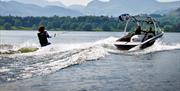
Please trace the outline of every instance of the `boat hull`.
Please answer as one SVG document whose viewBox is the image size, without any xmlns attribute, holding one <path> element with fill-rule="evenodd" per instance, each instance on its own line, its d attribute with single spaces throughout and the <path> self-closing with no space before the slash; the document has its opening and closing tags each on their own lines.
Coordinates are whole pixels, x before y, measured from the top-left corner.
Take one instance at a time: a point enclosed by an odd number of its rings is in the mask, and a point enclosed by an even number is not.
<svg viewBox="0 0 180 91">
<path fill-rule="evenodd" d="M 138 45 L 120 45 L 116 44 L 114 45 L 118 48 L 116 49 L 123 50 L 128 50 Z"/>
<path fill-rule="evenodd" d="M 117 41 L 117 43 L 113 44 L 118 48 L 116 49 L 123 50 L 129 50 L 137 46 L 140 48 L 138 49 L 144 49 L 153 45 L 157 39 L 163 36 L 163 33 L 161 33 L 157 35 L 141 43 L 137 43 L 125 42 Z"/>
<path fill-rule="evenodd" d="M 143 49 L 149 47 L 153 45 L 157 39 L 162 37 L 164 33 L 163 32 L 149 39 L 141 44 L 140 49 Z"/>
<path fill-rule="evenodd" d="M 113 44 L 115 45 L 117 49 L 122 50 L 130 50 L 130 49 L 135 47 L 139 45 L 125 45 Z M 144 49 L 153 45 L 155 41 L 151 41 L 149 42 L 148 42 L 140 46 L 140 49 Z"/>
</svg>

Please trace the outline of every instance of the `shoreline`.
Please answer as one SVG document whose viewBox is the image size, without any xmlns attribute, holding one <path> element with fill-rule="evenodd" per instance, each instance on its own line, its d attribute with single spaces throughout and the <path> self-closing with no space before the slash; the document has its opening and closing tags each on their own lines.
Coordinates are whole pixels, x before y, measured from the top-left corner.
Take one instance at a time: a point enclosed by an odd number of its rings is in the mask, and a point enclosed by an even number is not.
<svg viewBox="0 0 180 91">
<path fill-rule="evenodd" d="M 47 30 L 50 31 L 63 32 L 125 32 L 123 31 L 80 31 L 66 30 Z M 0 30 L 1 31 L 39 31 L 37 30 Z M 165 33 L 180 33 L 180 32 L 169 32 L 165 31 Z"/>
</svg>

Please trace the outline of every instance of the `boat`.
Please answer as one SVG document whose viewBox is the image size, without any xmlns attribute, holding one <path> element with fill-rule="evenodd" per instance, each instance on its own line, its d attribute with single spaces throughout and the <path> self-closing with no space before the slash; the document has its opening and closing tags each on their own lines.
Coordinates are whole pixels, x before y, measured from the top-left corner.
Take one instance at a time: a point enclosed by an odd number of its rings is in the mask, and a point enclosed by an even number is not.
<svg viewBox="0 0 180 91">
<path fill-rule="evenodd" d="M 122 50 L 131 50 L 136 48 L 137 49 L 144 49 L 153 45 L 157 39 L 162 37 L 164 33 L 160 28 L 158 24 L 160 22 L 147 15 L 141 15 L 131 16 L 128 14 L 122 14 L 119 18 L 120 21 L 124 21 L 126 22 L 124 30 L 124 33 L 122 37 L 117 40 L 116 41 L 114 44 L 117 48 L 117 49 Z"/>
</svg>

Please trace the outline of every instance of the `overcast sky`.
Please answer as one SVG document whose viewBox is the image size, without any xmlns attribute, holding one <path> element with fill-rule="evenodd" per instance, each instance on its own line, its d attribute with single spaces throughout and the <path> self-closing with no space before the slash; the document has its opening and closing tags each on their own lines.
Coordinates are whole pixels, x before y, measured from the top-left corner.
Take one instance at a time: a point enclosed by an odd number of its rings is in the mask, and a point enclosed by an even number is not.
<svg viewBox="0 0 180 91">
<path fill-rule="evenodd" d="M 64 5 L 69 6 L 69 5 L 73 5 L 73 4 L 87 5 L 90 1 L 92 1 L 92 0 L 46 0 L 46 1 L 51 1 L 52 3 L 53 1 L 59 1 L 62 2 Z M 36 2 L 38 3 L 39 1 L 43 1 L 43 0 L 15 0 L 15 1 L 19 1 L 19 2 L 27 2 L 28 3 L 28 2 L 33 2 L 34 3 Z M 180 1 L 180 0 L 157 0 L 157 1 L 161 1 L 161 2 Z M 10 0 L 1 0 L 1 1 L 10 1 Z M 100 0 L 100 1 L 109 1 L 109 0 Z M 44 0 L 45 1 L 45 0 Z"/>
</svg>

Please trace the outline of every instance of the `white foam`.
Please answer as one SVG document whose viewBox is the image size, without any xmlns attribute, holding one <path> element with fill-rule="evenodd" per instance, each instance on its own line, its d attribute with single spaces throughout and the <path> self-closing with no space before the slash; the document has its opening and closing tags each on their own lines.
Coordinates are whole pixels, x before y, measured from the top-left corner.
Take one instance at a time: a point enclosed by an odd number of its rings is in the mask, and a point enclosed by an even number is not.
<svg viewBox="0 0 180 91">
<path fill-rule="evenodd" d="M 130 54 L 134 54 L 138 55 L 150 53 L 156 52 L 167 51 L 173 50 L 180 49 L 180 44 L 179 43 L 175 44 L 168 44 L 163 42 L 159 40 L 158 40 L 153 44 L 155 45 L 151 45 L 153 46 L 147 48 L 143 50 L 133 51 L 135 52 Z"/>
<path fill-rule="evenodd" d="M 26 47 L 27 49 L 29 47 L 34 48 L 38 48 L 39 46 L 39 44 L 33 43 L 28 41 L 26 42 L 25 42 L 17 46 L 16 45 L 17 49 L 18 49 Z"/>
<path fill-rule="evenodd" d="M 105 56 L 106 55 L 108 55 L 107 51 L 103 48 L 99 46 L 95 46 L 97 47 L 91 47 L 86 49 L 80 50 L 73 50 L 66 55 L 65 56 L 61 55 L 61 56 L 54 55 L 54 57 L 52 57 L 52 60 L 49 60 L 46 62 L 37 63 L 32 65 L 31 66 L 30 68 L 26 68 L 23 73 L 29 72 L 28 73 L 28 76 L 31 74 L 29 73 L 39 75 L 44 75 L 49 74 L 58 70 L 75 64 L 79 64 L 84 62 L 88 60 L 95 60 Z M 23 75 L 24 78 L 24 73 Z M 62 56 L 64 57 L 61 57 Z"/>
<path fill-rule="evenodd" d="M 0 73 L 5 72 L 11 71 L 10 70 L 10 69 L 3 67 L 1 68 L 0 69 Z"/>
<path fill-rule="evenodd" d="M 22 48 L 39 48 L 39 45 L 35 43 L 30 42 L 26 41 L 28 42 L 25 42 L 21 44 L 0 44 L 0 53 L 4 53 L 7 54 L 5 53 L 13 54 L 20 53 L 18 50 Z"/>
</svg>

